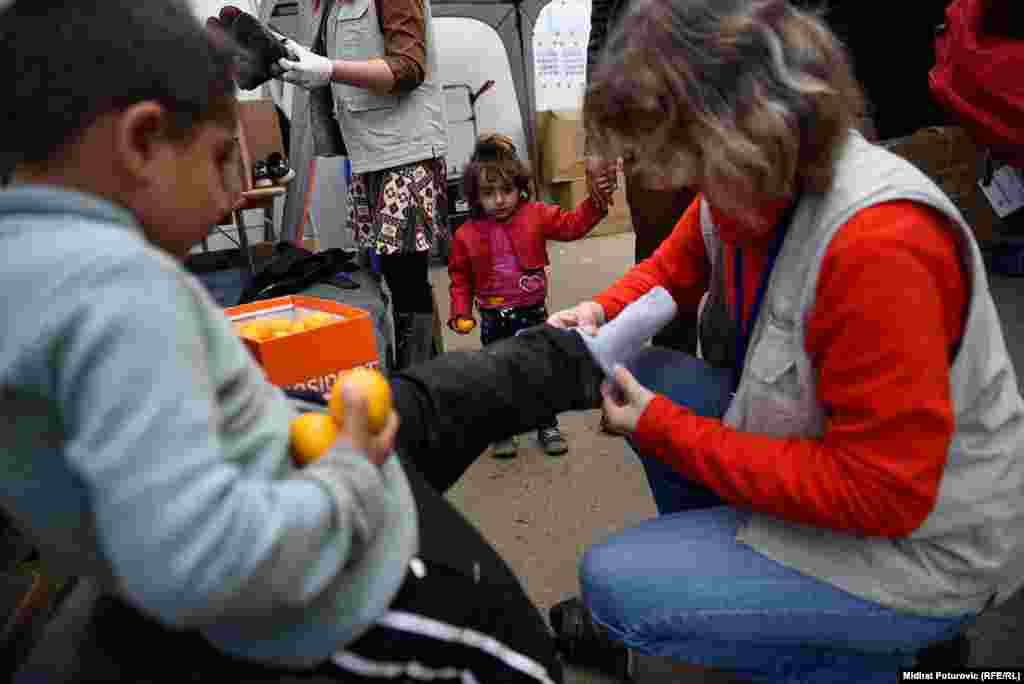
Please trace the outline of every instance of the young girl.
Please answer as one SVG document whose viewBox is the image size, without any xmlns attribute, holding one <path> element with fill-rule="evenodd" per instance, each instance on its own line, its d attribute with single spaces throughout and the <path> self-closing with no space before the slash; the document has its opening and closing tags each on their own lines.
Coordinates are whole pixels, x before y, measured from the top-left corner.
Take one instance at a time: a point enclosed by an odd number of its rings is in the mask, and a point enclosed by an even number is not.
<svg viewBox="0 0 1024 684">
<path fill-rule="evenodd" d="M 472 157 L 464 172 L 464 187 L 472 218 L 460 227 L 452 242 L 449 264 L 451 301 L 449 327 L 459 334 L 469 334 L 476 325 L 472 312 L 474 301 L 481 315 L 481 341 L 484 346 L 516 334 L 519 330 L 544 323 L 548 316 L 545 303 L 548 283 L 545 268 L 548 264 L 546 240 L 570 241 L 585 237 L 605 215 L 607 208 L 598 197 L 588 197 L 573 211 L 529 200 L 531 175 L 525 164 L 518 158 L 515 147 L 506 135 L 486 134 L 479 138 Z M 566 453 L 568 446 L 553 415 L 538 427 L 538 439 L 546 454 L 555 455 Z M 500 458 L 514 457 L 517 446 L 514 438 L 494 444 L 493 455 Z M 602 191 L 610 188 L 610 180 L 604 177 Z"/>
</svg>

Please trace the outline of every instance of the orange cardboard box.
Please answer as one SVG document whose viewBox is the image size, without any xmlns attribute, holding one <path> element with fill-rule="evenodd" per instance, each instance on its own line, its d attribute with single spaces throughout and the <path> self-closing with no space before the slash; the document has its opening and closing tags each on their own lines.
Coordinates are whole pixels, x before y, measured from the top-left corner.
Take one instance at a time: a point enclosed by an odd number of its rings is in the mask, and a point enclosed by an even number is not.
<svg viewBox="0 0 1024 684">
<path fill-rule="evenodd" d="M 334 320 L 319 327 L 260 341 L 241 337 L 272 383 L 286 389 L 310 390 L 324 393 L 329 392 L 341 371 L 360 366 L 375 367 L 380 366 L 372 320 L 367 311 L 322 298 L 294 295 L 248 303 L 224 309 L 238 333 L 244 324 L 261 319 L 285 319 L 296 322 L 318 312 L 326 313 Z"/>
</svg>

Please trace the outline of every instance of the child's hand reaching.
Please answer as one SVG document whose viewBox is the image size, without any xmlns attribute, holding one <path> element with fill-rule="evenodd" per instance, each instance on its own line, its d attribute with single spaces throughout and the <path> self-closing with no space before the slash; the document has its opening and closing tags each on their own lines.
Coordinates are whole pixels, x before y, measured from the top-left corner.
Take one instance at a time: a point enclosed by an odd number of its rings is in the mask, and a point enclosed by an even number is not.
<svg viewBox="0 0 1024 684">
<path fill-rule="evenodd" d="M 614 206 L 613 194 L 617 188 L 617 179 L 615 171 L 613 170 L 599 177 L 595 181 L 596 193 L 592 193 L 591 196 L 595 202 L 602 211 L 607 211 L 610 206 Z"/>
<path fill-rule="evenodd" d="M 448 325 L 453 331 L 461 335 L 465 335 L 468 334 L 474 330 L 476 326 L 476 322 L 474 318 L 460 316 L 453 319 L 449 320 Z"/>
</svg>

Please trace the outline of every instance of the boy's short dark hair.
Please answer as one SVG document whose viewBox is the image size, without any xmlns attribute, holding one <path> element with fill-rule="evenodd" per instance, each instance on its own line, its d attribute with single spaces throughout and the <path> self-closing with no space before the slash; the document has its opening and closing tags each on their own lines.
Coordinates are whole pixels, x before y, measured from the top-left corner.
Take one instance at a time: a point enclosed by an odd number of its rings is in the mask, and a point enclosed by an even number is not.
<svg viewBox="0 0 1024 684">
<path fill-rule="evenodd" d="M 215 120 L 231 125 L 234 120 L 233 46 L 209 35 L 184 0 L 17 0 L 0 12 L 0 81 L 9 85 L 0 102 L 0 171 L 21 163 L 43 163 L 54 159 L 66 145 L 72 143 L 101 116 L 149 100 L 159 101 L 170 114 L 169 137 L 186 141 L 197 124 Z"/>
<path fill-rule="evenodd" d="M 531 187 L 532 174 L 528 166 L 519 158 L 512 140 L 507 136 L 494 133 L 481 135 L 477 142 L 472 156 L 463 173 L 463 190 L 472 218 L 483 218 L 486 214 L 480 200 L 481 186 L 498 183 L 511 185 L 525 198 L 532 196 Z"/>
</svg>

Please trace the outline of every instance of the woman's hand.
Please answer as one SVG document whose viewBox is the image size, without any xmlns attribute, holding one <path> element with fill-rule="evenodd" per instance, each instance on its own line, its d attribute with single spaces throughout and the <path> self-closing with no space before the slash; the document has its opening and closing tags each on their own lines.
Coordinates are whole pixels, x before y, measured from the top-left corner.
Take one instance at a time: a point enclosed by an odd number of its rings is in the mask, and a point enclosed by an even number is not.
<svg viewBox="0 0 1024 684">
<path fill-rule="evenodd" d="M 394 449 L 395 441 L 399 425 L 399 419 L 396 412 L 391 412 L 383 429 L 375 435 L 369 430 L 367 399 L 351 386 L 342 386 L 342 393 L 346 408 L 344 425 L 339 440 L 347 439 L 358 450 L 364 452 L 370 462 L 380 467 L 384 464 Z"/>
<path fill-rule="evenodd" d="M 606 380 L 602 385 L 601 392 L 604 398 L 602 406 L 606 424 L 611 431 L 630 435 L 635 431 L 640 418 L 649 403 L 656 395 L 638 382 L 628 369 L 622 366 L 616 366 L 614 372 L 614 384 Z"/>
<path fill-rule="evenodd" d="M 280 79 L 308 90 L 325 86 L 331 82 L 334 68 L 334 64 L 332 60 L 314 53 L 290 39 L 286 39 L 283 44 L 290 54 L 293 60 L 282 58 L 278 60 L 278 66 L 283 70 Z"/>
<path fill-rule="evenodd" d="M 613 204 L 612 196 L 616 188 L 617 182 L 617 162 L 613 160 L 607 160 L 589 155 L 585 160 L 585 168 L 586 180 L 589 194 L 602 210 Z"/>
<path fill-rule="evenodd" d="M 605 312 L 599 303 L 591 301 L 585 301 L 572 308 L 556 312 L 547 319 L 547 323 L 554 327 L 563 329 L 578 328 L 587 334 L 594 335 L 599 327 L 605 323 Z"/>
</svg>

